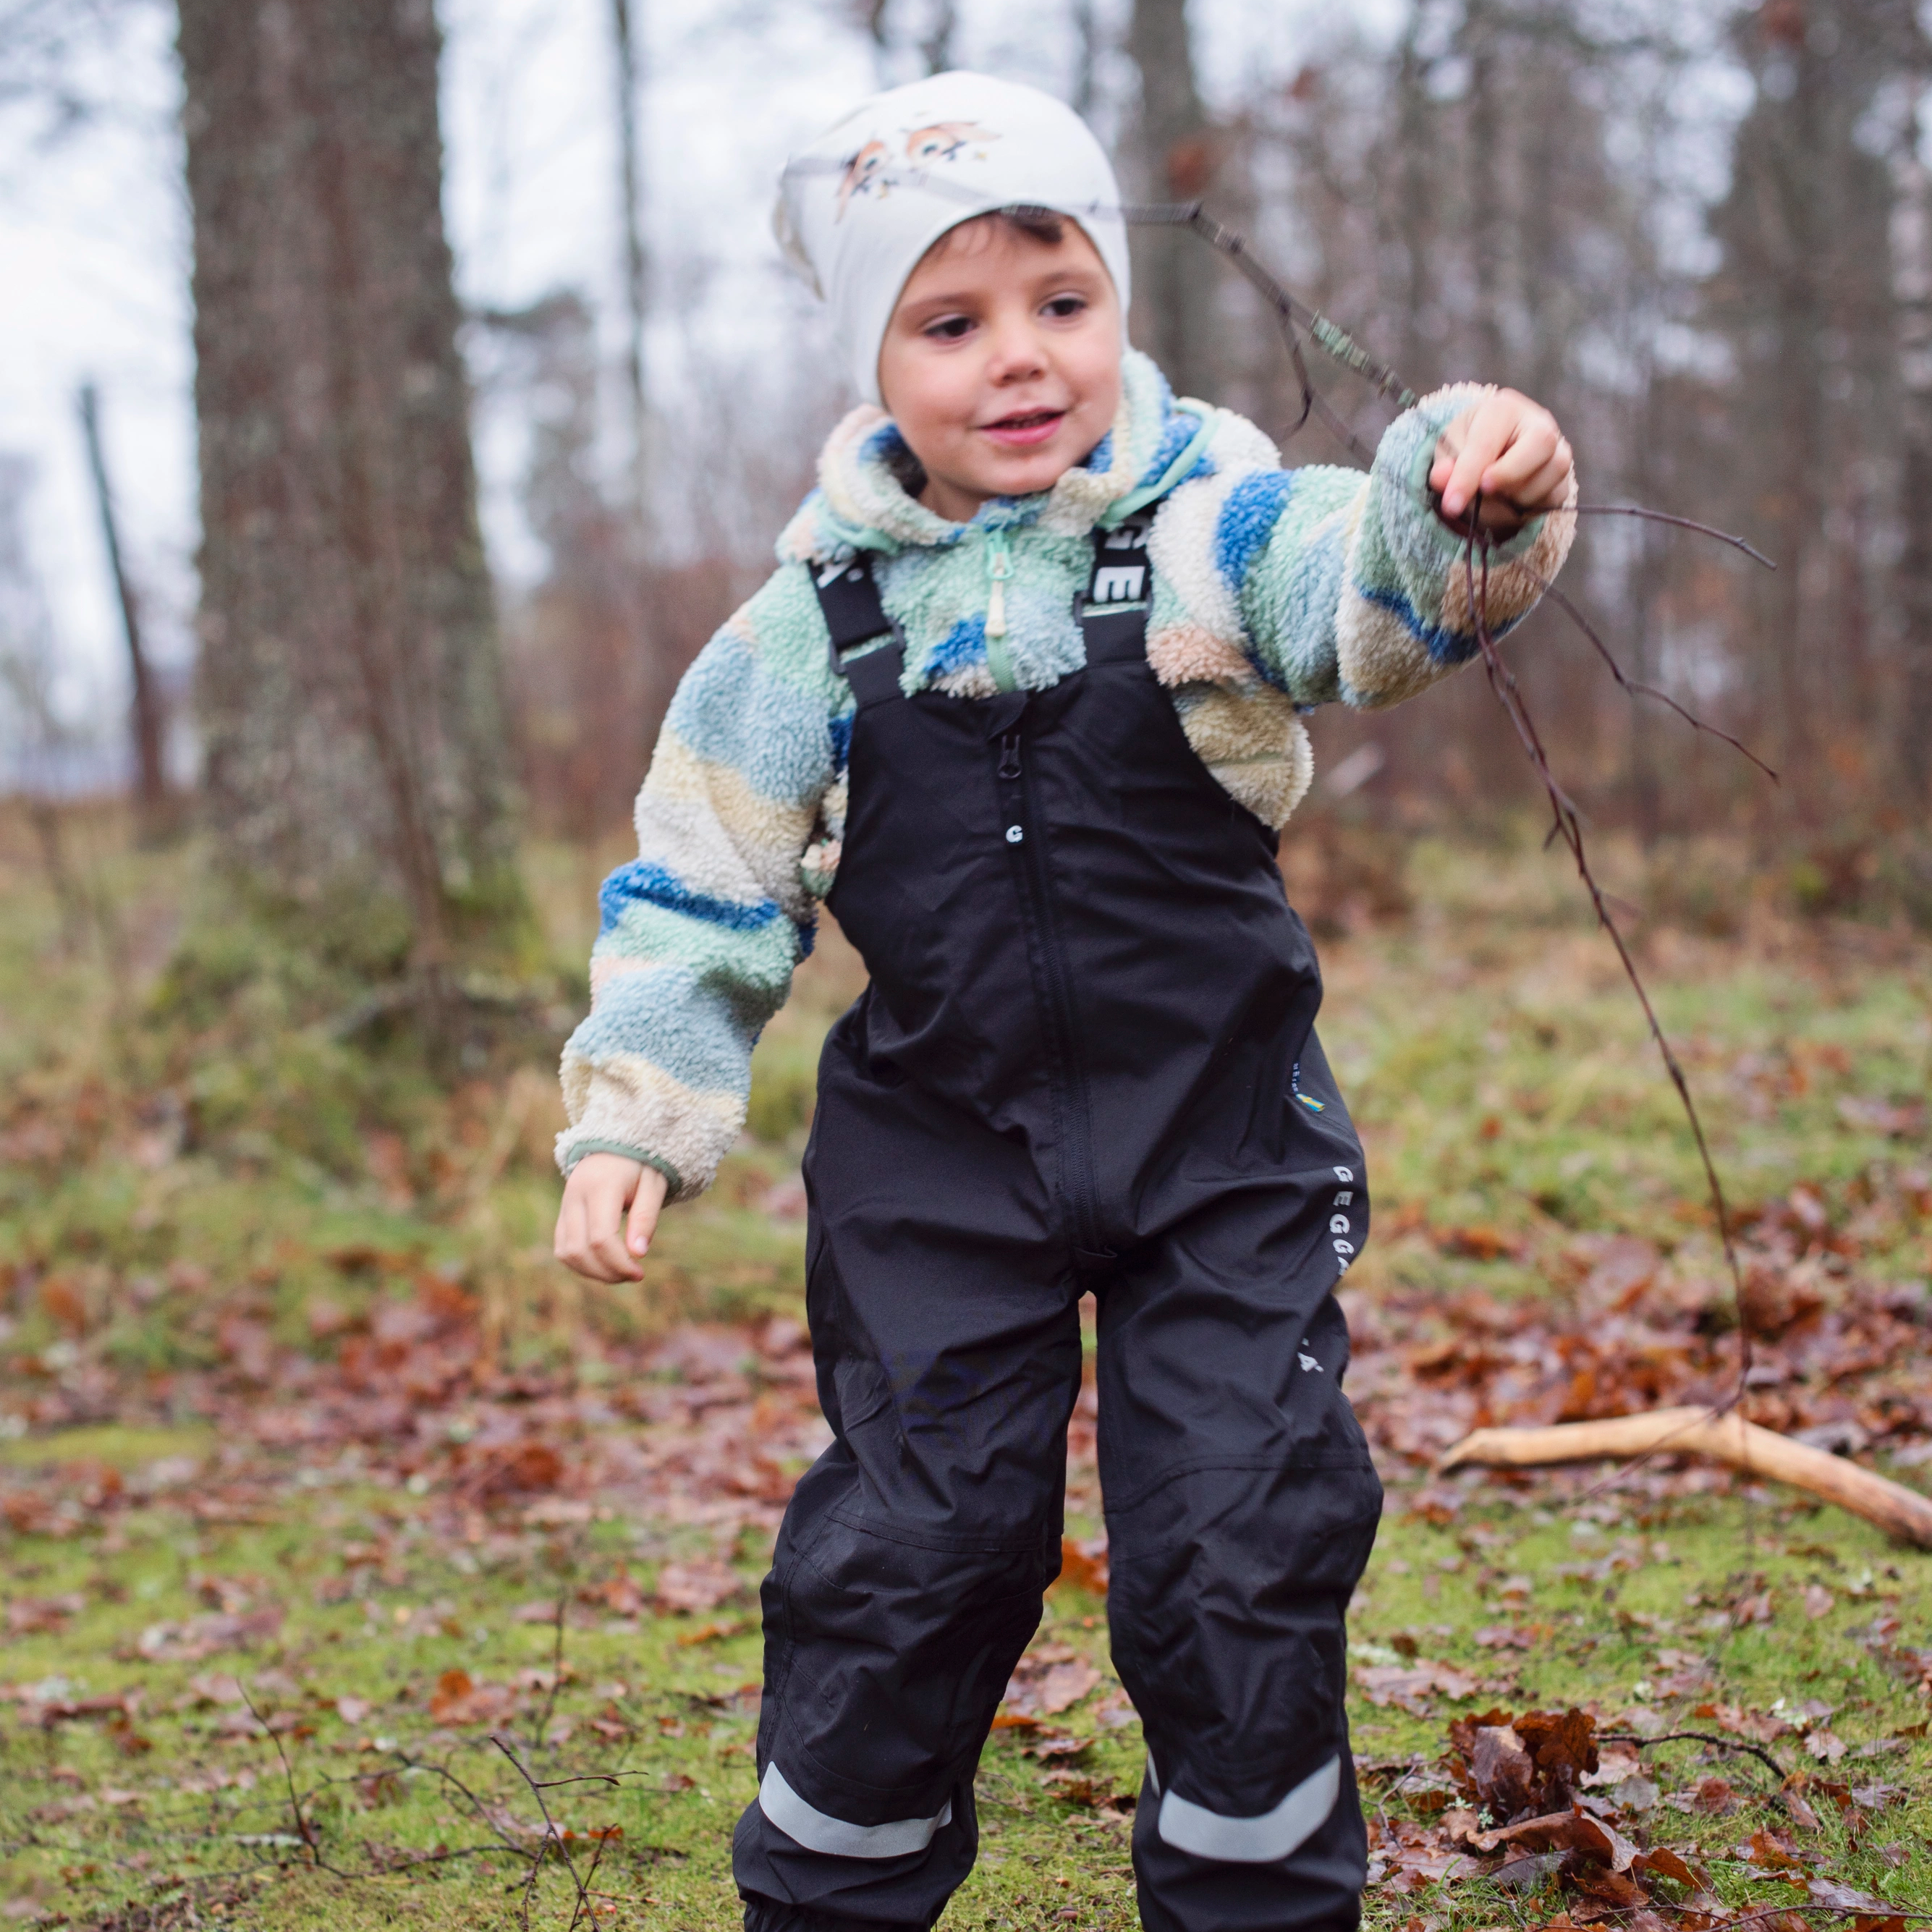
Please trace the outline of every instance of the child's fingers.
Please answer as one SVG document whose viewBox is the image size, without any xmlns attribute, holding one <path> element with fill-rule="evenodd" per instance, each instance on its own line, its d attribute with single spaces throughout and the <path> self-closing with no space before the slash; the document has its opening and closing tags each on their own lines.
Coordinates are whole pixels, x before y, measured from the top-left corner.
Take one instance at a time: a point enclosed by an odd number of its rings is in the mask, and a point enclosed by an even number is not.
<svg viewBox="0 0 1932 1932">
<path fill-rule="evenodd" d="M 629 1204 L 626 1186 L 607 1183 L 598 1190 L 590 1215 L 592 1251 L 601 1268 L 600 1278 L 608 1282 L 641 1280 L 642 1270 L 628 1242 L 626 1210 Z"/>
<path fill-rule="evenodd" d="M 642 1272 L 626 1250 L 624 1222 L 628 1190 L 622 1167 L 614 1172 L 600 1160 L 581 1164 L 567 1183 L 556 1231 L 554 1250 L 559 1261 L 589 1278 L 608 1282 L 639 1279 Z"/>
<path fill-rule="evenodd" d="M 574 1198 L 568 1197 L 560 1216 L 555 1250 L 557 1258 L 574 1271 L 591 1280 L 608 1281 L 614 1278 L 610 1271 L 613 1256 L 603 1251 L 607 1244 L 598 1241 L 593 1204 L 580 1196 Z"/>
<path fill-rule="evenodd" d="M 577 1269 L 584 1251 L 583 1208 L 580 1198 L 567 1186 L 560 1204 L 554 1237 L 554 1257 L 566 1265 Z"/>
<path fill-rule="evenodd" d="M 1538 409 L 1527 413 L 1513 425 L 1510 440 L 1485 470 L 1480 486 L 1485 493 L 1503 496 L 1520 503 L 1533 489 L 1535 478 L 1556 457 L 1563 442 L 1553 418 Z"/>
<path fill-rule="evenodd" d="M 1559 441 L 1556 452 L 1526 482 L 1510 490 L 1510 500 L 1526 514 L 1538 514 L 1562 508 L 1567 495 L 1574 461 L 1567 442 Z"/>
<path fill-rule="evenodd" d="M 655 1231 L 666 1190 L 666 1179 L 658 1170 L 647 1168 L 641 1177 L 630 1208 L 626 1229 L 626 1245 L 629 1255 L 640 1258 L 646 1252 Z"/>
<path fill-rule="evenodd" d="M 1491 395 L 1463 418 L 1462 440 L 1454 452 L 1450 475 L 1439 488 L 1444 514 L 1453 519 L 1462 516 L 1483 485 L 1485 475 L 1506 448 L 1514 425 L 1514 415 L 1497 395 Z"/>
</svg>

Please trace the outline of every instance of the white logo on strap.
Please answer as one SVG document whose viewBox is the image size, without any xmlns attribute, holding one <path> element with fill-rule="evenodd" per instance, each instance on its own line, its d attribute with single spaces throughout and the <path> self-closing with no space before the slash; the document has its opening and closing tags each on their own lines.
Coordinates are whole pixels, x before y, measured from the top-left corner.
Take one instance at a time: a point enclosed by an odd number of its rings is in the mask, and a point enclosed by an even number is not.
<svg viewBox="0 0 1932 1932">
<path fill-rule="evenodd" d="M 1134 602 L 1142 597 L 1145 572 L 1144 566 L 1110 566 L 1100 568 L 1096 573 L 1091 602 L 1101 604 Z"/>
</svg>

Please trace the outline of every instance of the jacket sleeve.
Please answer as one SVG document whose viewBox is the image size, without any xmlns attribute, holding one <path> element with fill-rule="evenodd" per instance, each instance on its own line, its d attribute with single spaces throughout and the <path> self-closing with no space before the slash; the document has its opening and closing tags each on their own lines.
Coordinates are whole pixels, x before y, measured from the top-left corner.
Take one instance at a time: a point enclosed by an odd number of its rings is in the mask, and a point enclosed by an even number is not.
<svg viewBox="0 0 1932 1932">
<path fill-rule="evenodd" d="M 586 1153 L 617 1152 L 657 1168 L 668 1177 L 669 1199 L 689 1199 L 707 1186 L 746 1118 L 752 1046 L 788 994 L 794 968 L 812 945 L 816 907 L 800 864 L 834 776 L 836 716 L 846 700 L 826 663 L 823 622 L 804 566 L 784 567 L 710 640 L 680 683 L 636 804 L 639 857 L 612 873 L 600 891 L 601 929 L 591 958 L 592 1010 L 565 1046 L 561 1074 L 569 1126 L 557 1138 L 557 1162 L 566 1174 Z"/>
<path fill-rule="evenodd" d="M 1462 385 L 1436 392 L 1400 416 L 1384 433 L 1370 472 L 1330 466 L 1244 468 L 1217 479 L 1180 514 L 1214 520 L 1189 544 L 1178 530 L 1169 542 L 1213 558 L 1200 596 L 1187 598 L 1197 622 L 1237 643 L 1258 676 L 1302 708 L 1337 700 L 1360 708 L 1379 707 L 1412 696 L 1477 654 L 1465 542 L 1436 517 L 1426 500 L 1426 481 L 1437 441 L 1450 422 L 1485 393 L 1478 385 Z M 1535 519 L 1490 556 L 1486 598 L 1492 634 L 1499 635 L 1526 616 L 1560 568 L 1574 536 L 1574 478 L 1566 508 Z"/>
</svg>

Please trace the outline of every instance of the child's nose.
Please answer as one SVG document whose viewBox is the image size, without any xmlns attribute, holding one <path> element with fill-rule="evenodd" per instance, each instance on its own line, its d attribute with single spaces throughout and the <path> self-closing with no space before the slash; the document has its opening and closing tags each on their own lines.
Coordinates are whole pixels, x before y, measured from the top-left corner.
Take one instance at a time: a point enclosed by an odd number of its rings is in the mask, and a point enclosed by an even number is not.
<svg viewBox="0 0 1932 1932">
<path fill-rule="evenodd" d="M 995 325 L 989 373 L 995 381 L 1017 381 L 1043 372 L 1047 361 L 1041 337 L 1028 318 L 1015 318 Z"/>
</svg>

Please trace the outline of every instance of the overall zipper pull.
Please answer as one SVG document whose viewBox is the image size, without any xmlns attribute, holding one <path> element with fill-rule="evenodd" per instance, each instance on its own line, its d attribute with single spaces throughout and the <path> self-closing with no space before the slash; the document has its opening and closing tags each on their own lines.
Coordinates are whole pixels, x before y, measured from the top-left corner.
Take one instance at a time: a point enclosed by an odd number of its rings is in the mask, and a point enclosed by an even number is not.
<svg viewBox="0 0 1932 1932">
<path fill-rule="evenodd" d="M 1020 752 L 1021 736 L 1018 731 L 1005 734 L 1000 741 L 1001 757 L 997 774 L 1000 779 L 1010 781 L 1018 778 L 1022 772 Z"/>
<path fill-rule="evenodd" d="M 1004 532 L 990 532 L 987 539 L 989 590 L 985 631 L 988 638 L 1004 638 L 1007 630 L 1004 586 L 1012 574 L 1011 559 Z"/>
</svg>

